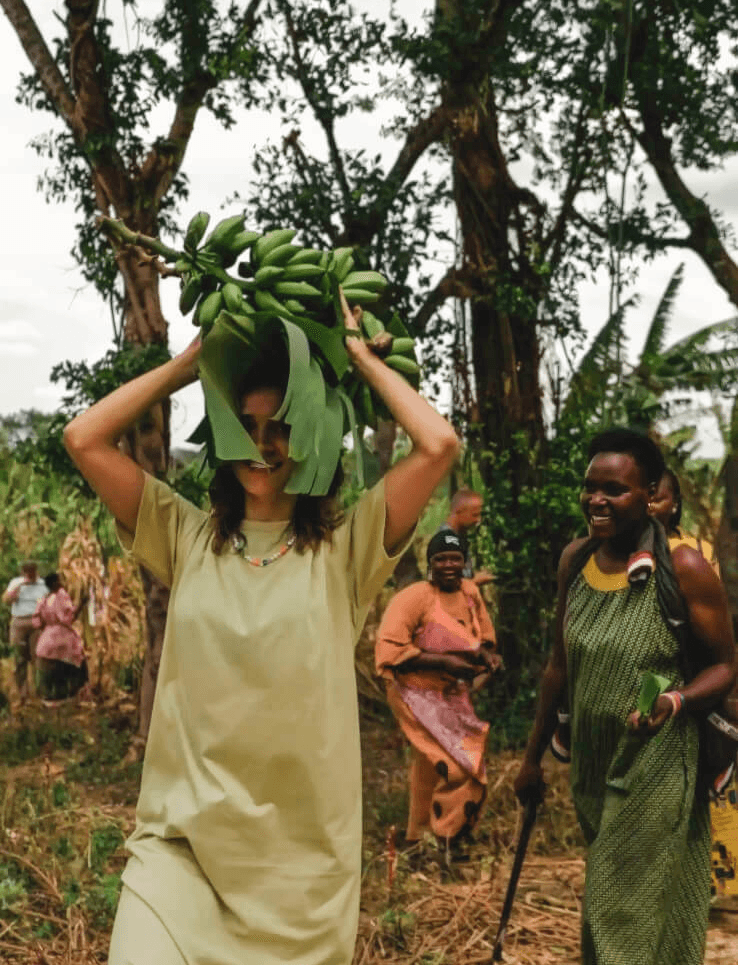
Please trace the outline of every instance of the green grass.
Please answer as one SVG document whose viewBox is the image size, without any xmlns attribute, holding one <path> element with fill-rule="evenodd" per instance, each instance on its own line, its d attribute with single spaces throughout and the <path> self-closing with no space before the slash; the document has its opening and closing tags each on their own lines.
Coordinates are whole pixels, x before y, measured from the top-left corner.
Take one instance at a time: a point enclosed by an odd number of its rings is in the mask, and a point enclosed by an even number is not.
<svg viewBox="0 0 738 965">
<path fill-rule="evenodd" d="M 58 749 L 69 750 L 76 745 L 84 742 L 84 735 L 78 729 L 58 728 L 51 723 L 45 722 L 36 727 L 25 726 L 8 730 L 0 736 L 0 758 L 5 766 L 15 766 L 26 762 L 36 757 L 48 747 Z"/>
<path fill-rule="evenodd" d="M 84 784 L 109 785 L 133 779 L 140 775 L 141 764 L 124 765 L 122 762 L 129 745 L 130 735 L 127 731 L 115 731 L 104 718 L 100 726 L 99 738 L 88 749 L 81 759 L 69 765 L 66 770 L 68 780 Z"/>
</svg>

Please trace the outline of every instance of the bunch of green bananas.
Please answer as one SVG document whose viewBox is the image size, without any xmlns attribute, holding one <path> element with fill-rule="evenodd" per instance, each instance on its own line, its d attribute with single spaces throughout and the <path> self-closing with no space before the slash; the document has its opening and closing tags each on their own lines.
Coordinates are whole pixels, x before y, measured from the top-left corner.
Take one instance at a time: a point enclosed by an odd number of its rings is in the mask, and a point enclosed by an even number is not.
<svg viewBox="0 0 738 965">
<path fill-rule="evenodd" d="M 353 249 L 346 247 L 327 252 L 294 244 L 296 230 L 278 229 L 262 234 L 246 229 L 243 214 L 225 218 L 206 236 L 210 218 L 206 212 L 199 212 L 187 224 L 183 252 L 177 252 L 174 267 L 181 280 L 180 310 L 202 329 L 203 343 L 201 374 L 208 414 L 192 439 L 206 443 L 210 461 L 259 457 L 241 426 L 233 397 L 237 381 L 258 359 L 261 348 L 278 332 L 285 341 L 290 359 L 290 376 L 282 417 L 291 425 L 290 456 L 299 464 L 289 483 L 292 492 L 326 493 L 340 456 L 343 436 L 351 430 L 360 459 L 362 426 L 376 428 L 378 416 L 389 416 L 381 402 L 353 371 L 344 344 L 345 330 L 338 286 L 350 305 L 362 306 L 361 335 L 388 365 L 417 387 L 419 378 L 414 342 L 397 315 L 383 312 L 382 302 L 387 280 L 377 271 L 356 269 Z M 365 307 L 376 303 L 376 314 Z M 235 275 L 227 270 L 237 263 Z"/>
</svg>

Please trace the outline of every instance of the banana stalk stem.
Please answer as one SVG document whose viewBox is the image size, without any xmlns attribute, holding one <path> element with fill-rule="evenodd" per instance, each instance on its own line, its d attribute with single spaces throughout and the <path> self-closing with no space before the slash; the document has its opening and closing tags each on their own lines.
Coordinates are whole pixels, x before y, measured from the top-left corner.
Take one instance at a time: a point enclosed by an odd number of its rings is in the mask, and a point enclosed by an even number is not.
<svg viewBox="0 0 738 965">
<path fill-rule="evenodd" d="M 130 230 L 122 221 L 104 216 L 99 216 L 96 221 L 99 228 L 107 234 L 113 236 L 125 244 L 139 246 L 158 254 L 167 261 L 175 261 L 181 257 L 181 253 L 165 245 L 157 239 L 141 233 Z"/>
</svg>

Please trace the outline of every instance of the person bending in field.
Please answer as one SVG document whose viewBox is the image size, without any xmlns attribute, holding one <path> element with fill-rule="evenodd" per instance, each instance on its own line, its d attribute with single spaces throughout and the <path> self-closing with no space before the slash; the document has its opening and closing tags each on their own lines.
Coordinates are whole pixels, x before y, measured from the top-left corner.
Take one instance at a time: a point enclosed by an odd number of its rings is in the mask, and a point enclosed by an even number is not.
<svg viewBox="0 0 738 965">
<path fill-rule="evenodd" d="M 194 507 L 119 451 L 115 440 L 157 401 L 195 380 L 201 346 L 198 338 L 180 355 L 118 389 L 67 425 L 64 438 L 74 461 L 117 519 L 123 541 L 149 570 L 172 590 L 130 853 L 110 946 L 109 965 L 350 965 L 358 921 L 361 860 L 361 767 L 353 652 L 370 604 L 407 546 L 422 509 L 455 460 L 459 447 L 453 428 L 358 337 L 348 337 L 345 343 L 354 368 L 380 397 L 412 442 L 412 450 L 344 515 L 334 500 L 340 484 L 340 466 L 328 498 L 294 495 L 285 490 L 294 465 L 289 455 L 289 427 L 277 417 L 287 384 L 288 358 L 282 341 L 274 345 L 244 374 L 237 401 L 243 425 L 260 451 L 261 460 L 220 463 L 211 484 L 211 514 Z M 343 301 L 345 327 L 358 332 L 357 318 Z"/>
<path fill-rule="evenodd" d="M 454 532 L 441 531 L 432 538 L 427 549 L 429 580 L 413 584 L 397 593 L 390 602 L 378 627 L 376 647 L 376 670 L 385 680 L 389 704 L 412 748 L 409 812 L 405 844 L 412 845 L 430 831 L 451 848 L 452 857 L 478 820 L 486 794 L 485 748 L 489 725 L 476 718 L 470 699 L 470 690 L 483 684 L 500 665 L 492 623 L 476 584 L 462 577 L 464 558 L 462 542 Z"/>
<path fill-rule="evenodd" d="M 579 821 L 588 845 L 582 916 L 582 965 L 702 965 L 710 897 L 710 834 L 707 788 L 698 782 L 698 717 L 730 690 L 735 677 L 732 631 L 724 588 L 703 555 L 683 543 L 670 550 L 663 529 L 649 516 L 649 505 L 664 471 L 663 457 L 653 440 L 628 429 L 612 429 L 597 436 L 590 445 L 581 501 L 591 538 L 575 540 L 563 552 L 559 566 L 559 588 L 555 644 L 542 679 L 535 721 L 514 787 L 521 803 L 543 795 L 541 758 L 555 728 L 557 708 L 568 691 L 571 717 L 571 789 Z M 687 680 L 683 650 L 669 620 L 677 597 L 682 600 L 700 672 Z M 669 679 L 668 691 L 658 696 L 648 717 L 636 711 L 642 672 L 652 671 Z"/>
</svg>

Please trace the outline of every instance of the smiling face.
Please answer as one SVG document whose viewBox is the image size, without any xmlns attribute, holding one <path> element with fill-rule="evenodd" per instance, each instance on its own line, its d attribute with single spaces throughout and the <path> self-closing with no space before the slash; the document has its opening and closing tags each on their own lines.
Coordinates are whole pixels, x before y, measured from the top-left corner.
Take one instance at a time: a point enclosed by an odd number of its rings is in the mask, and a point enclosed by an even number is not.
<svg viewBox="0 0 738 965">
<path fill-rule="evenodd" d="M 276 388 L 261 388 L 245 393 L 242 402 L 242 422 L 261 454 L 263 464 L 257 464 L 250 461 L 241 461 L 233 464 L 234 473 L 248 496 L 260 500 L 284 497 L 283 491 L 295 463 L 288 457 L 289 435 L 289 425 L 273 418 L 282 403 L 282 392 Z M 292 502 L 295 497 L 288 497 Z"/>
<path fill-rule="evenodd" d="M 429 561 L 431 572 L 431 582 L 444 592 L 455 592 L 460 588 L 464 564 L 465 560 L 463 554 L 457 550 L 449 550 L 434 554 Z"/>
<path fill-rule="evenodd" d="M 592 536 L 599 539 L 620 542 L 636 541 L 642 530 L 647 517 L 649 499 L 655 487 L 647 483 L 643 471 L 632 455 L 625 453 L 600 453 L 593 458 L 586 473 L 580 502 Z"/>
<path fill-rule="evenodd" d="M 675 518 L 679 505 L 670 477 L 665 473 L 662 477 L 651 500 L 649 513 L 660 522 L 668 533 L 675 528 Z"/>
</svg>

